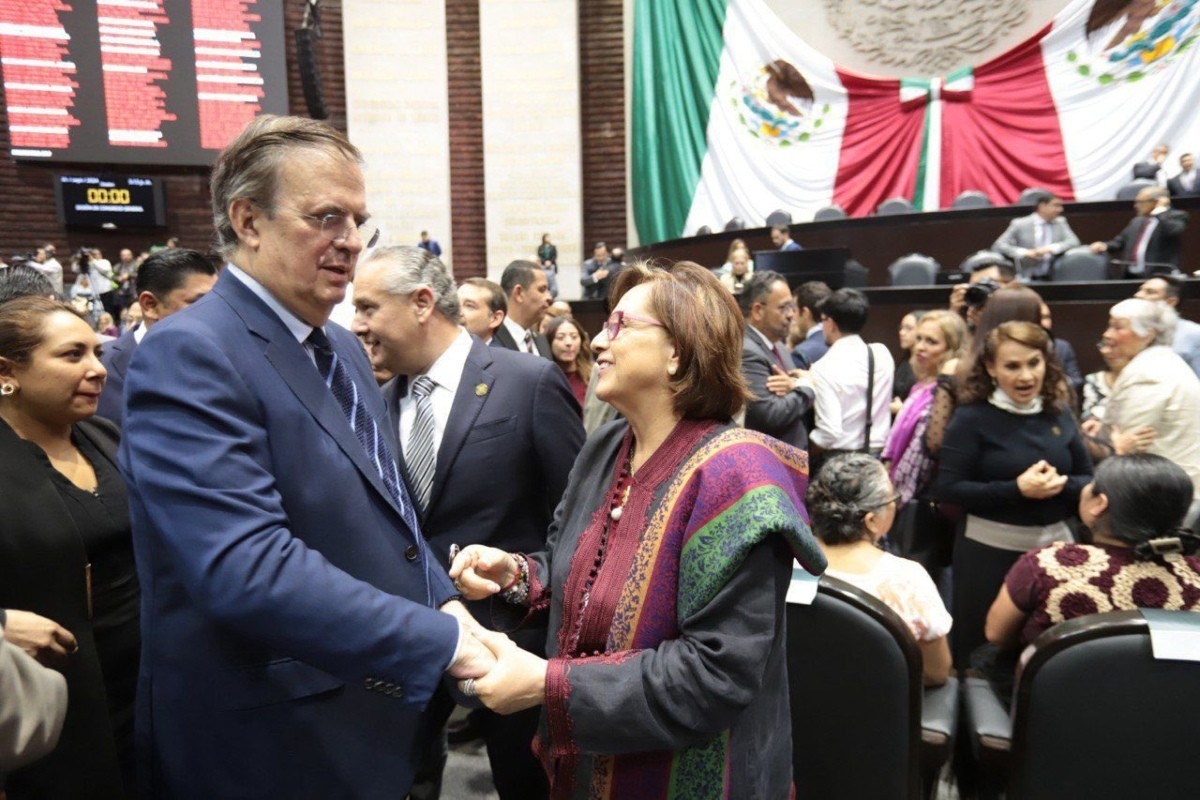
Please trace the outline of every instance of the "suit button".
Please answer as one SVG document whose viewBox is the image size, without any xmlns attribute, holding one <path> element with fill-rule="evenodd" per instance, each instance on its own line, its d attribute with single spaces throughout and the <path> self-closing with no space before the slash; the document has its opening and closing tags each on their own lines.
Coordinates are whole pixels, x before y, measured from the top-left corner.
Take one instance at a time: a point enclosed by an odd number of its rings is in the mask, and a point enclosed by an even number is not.
<svg viewBox="0 0 1200 800">
<path fill-rule="evenodd" d="M 420 554 L 420 550 L 418 546 L 414 544 L 409 546 L 405 551 L 405 557 L 407 561 L 412 562 L 416 561 Z"/>
</svg>

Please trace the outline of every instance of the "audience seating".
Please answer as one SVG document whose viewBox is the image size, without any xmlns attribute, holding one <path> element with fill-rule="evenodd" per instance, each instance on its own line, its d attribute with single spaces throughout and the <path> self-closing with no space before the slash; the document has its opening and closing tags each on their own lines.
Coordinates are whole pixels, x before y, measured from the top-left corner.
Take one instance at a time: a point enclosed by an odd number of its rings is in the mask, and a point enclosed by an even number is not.
<svg viewBox="0 0 1200 800">
<path fill-rule="evenodd" d="M 980 762 L 982 798 L 997 798 L 1004 790 L 1009 800 L 1172 798 L 1193 797 L 1195 749 L 1200 732 L 1200 662 L 1157 660 L 1153 657 L 1147 619 L 1140 610 L 1083 616 L 1060 624 L 1043 633 L 1022 656 L 1011 715 L 982 678 L 967 678 L 964 698 L 970 743 Z M 1147 611 L 1195 635 L 1200 635 L 1200 613 L 1181 611 Z"/>
<path fill-rule="evenodd" d="M 989 208 L 993 205 L 990 199 L 985 193 L 975 190 L 967 190 L 958 195 L 952 202 L 951 208 L 957 210 L 983 208 Z"/>
<path fill-rule="evenodd" d="M 840 220 L 845 219 L 847 215 L 841 207 L 835 204 L 821 208 L 814 215 L 813 221 L 815 222 Z"/>
<path fill-rule="evenodd" d="M 903 257 L 892 263 L 888 269 L 892 286 L 925 286 L 935 284 L 937 275 L 940 270 L 940 265 L 932 257 L 914 253 Z"/>
<path fill-rule="evenodd" d="M 1108 276 L 1109 258 L 1107 254 L 1100 254 L 1094 253 L 1086 246 L 1079 246 L 1069 250 L 1053 262 L 1051 270 L 1051 280 L 1065 282 L 1084 282 L 1105 280 Z"/>
<path fill-rule="evenodd" d="M 744 220 L 738 216 L 734 216 L 724 225 L 724 231 L 735 231 L 744 230 L 746 226 Z"/>
<path fill-rule="evenodd" d="M 958 268 L 960 272 L 971 273 L 979 269 L 1000 264 L 1009 263 L 1007 258 L 1001 254 L 988 250 L 980 250 L 964 259 L 961 263 Z"/>
<path fill-rule="evenodd" d="M 1135 199 L 1137 194 L 1144 189 L 1154 187 L 1158 185 L 1156 181 L 1148 178 L 1139 178 L 1131 181 L 1118 189 L 1115 199 L 1120 200 L 1131 201 Z"/>
<path fill-rule="evenodd" d="M 787 650 L 793 746 L 793 766 L 798 796 L 850 800 L 932 797 L 936 791 L 937 776 L 949 756 L 956 730 L 959 683 L 953 678 L 944 686 L 923 691 L 921 653 L 902 619 L 878 599 L 849 584 L 827 576 L 820 579 L 813 604 L 787 606 Z"/>
<path fill-rule="evenodd" d="M 876 211 L 876 215 L 881 216 L 886 216 L 911 213 L 915 212 L 912 204 L 908 199 L 901 197 L 893 197 L 882 202 L 878 207 Z"/>
<path fill-rule="evenodd" d="M 777 225 L 788 225 L 792 224 L 792 217 L 791 213 L 777 208 L 766 217 L 765 224 L 768 228 Z"/>
<path fill-rule="evenodd" d="M 711 235 L 713 232 L 712 228 L 708 225 L 702 225 L 695 231 L 694 236 L 702 236 Z"/>
<path fill-rule="evenodd" d="M 1036 206 L 1037 202 L 1040 197 L 1050 193 L 1049 190 L 1039 187 L 1030 187 L 1023 190 L 1014 205 L 1032 207 Z"/>
</svg>

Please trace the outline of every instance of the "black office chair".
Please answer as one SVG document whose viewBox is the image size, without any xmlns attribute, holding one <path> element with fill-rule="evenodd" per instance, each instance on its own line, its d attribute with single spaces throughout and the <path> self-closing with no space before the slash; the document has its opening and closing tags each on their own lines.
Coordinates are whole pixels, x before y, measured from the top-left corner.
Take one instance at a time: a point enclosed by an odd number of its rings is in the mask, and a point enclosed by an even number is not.
<svg viewBox="0 0 1200 800">
<path fill-rule="evenodd" d="M 1005 256 L 990 250 L 980 250 L 964 259 L 957 269 L 961 272 L 969 274 L 986 267 L 1011 263 Z"/>
<path fill-rule="evenodd" d="M 813 222 L 842 220 L 847 217 L 846 212 L 839 206 L 835 204 L 821 208 L 814 215 Z"/>
<path fill-rule="evenodd" d="M 1109 276 L 1109 256 L 1104 253 L 1093 253 L 1088 246 L 1078 246 L 1067 251 L 1052 263 L 1051 280 L 1066 282 L 1085 282 L 1106 280 Z"/>
<path fill-rule="evenodd" d="M 724 225 L 724 231 L 737 231 L 744 230 L 746 226 L 744 220 L 740 217 L 734 216 Z"/>
<path fill-rule="evenodd" d="M 1011 715 L 982 678 L 967 678 L 964 696 L 972 748 L 978 754 L 982 773 L 981 798 L 995 798 L 1005 789 L 1008 800 L 1167 798 L 1195 797 L 1194 772 L 1196 745 L 1200 735 L 1200 662 L 1154 659 L 1147 619 L 1140 610 L 1083 616 L 1055 626 L 1039 636 L 1021 658 Z M 1200 634 L 1200 613 L 1183 611 L 1149 612 L 1194 635 Z"/>
<path fill-rule="evenodd" d="M 766 226 L 771 227 L 777 225 L 792 225 L 792 217 L 791 213 L 780 209 L 777 209 L 767 216 L 765 222 Z"/>
<path fill-rule="evenodd" d="M 937 776 L 949 756 L 956 731 L 958 684 L 952 677 L 946 685 L 925 692 L 922 687 L 922 659 L 916 642 L 900 617 L 878 599 L 845 582 L 822 576 L 813 604 L 787 606 L 788 673 L 793 741 L 793 772 L 799 797 L 863 800 L 932 797 L 937 785 Z"/>
<path fill-rule="evenodd" d="M 1116 200 L 1132 201 L 1144 189 L 1154 187 L 1158 185 L 1155 180 L 1148 178 L 1137 178 L 1119 188 L 1116 195 Z"/>
<path fill-rule="evenodd" d="M 886 216 L 911 213 L 915 212 L 912 204 L 907 198 L 899 197 L 894 197 L 884 201 L 876 208 L 876 216 Z"/>
<path fill-rule="evenodd" d="M 940 264 L 929 256 L 914 253 L 902 257 L 890 265 L 888 269 L 892 286 L 927 286 L 935 284 L 937 275 L 940 270 Z"/>
<path fill-rule="evenodd" d="M 712 228 L 708 225 L 701 225 L 695 232 L 694 236 L 704 236 L 713 234 Z"/>
<path fill-rule="evenodd" d="M 1031 207 L 1035 206 L 1040 198 L 1046 195 L 1050 194 L 1049 190 L 1038 187 L 1031 187 L 1023 190 L 1014 205 Z"/>
<path fill-rule="evenodd" d="M 951 208 L 955 210 L 959 210 L 983 208 L 991 208 L 992 204 L 991 200 L 984 192 L 975 190 L 968 190 L 962 192 L 952 201 Z"/>
</svg>

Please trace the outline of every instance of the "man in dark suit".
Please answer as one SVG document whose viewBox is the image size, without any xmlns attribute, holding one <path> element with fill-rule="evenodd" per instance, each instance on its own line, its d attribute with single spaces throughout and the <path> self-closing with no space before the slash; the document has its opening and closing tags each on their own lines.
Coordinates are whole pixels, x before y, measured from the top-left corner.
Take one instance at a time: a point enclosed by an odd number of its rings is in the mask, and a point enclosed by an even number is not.
<svg viewBox="0 0 1200 800">
<path fill-rule="evenodd" d="M 1180 158 L 1181 172 L 1167 181 L 1167 187 L 1170 194 L 1173 198 L 1179 197 L 1200 196 L 1200 176 L 1195 167 L 1195 159 L 1193 153 L 1185 153 Z"/>
<path fill-rule="evenodd" d="M 135 279 L 136 299 L 143 311 L 143 322 L 104 347 L 101 359 L 109 373 L 98 406 L 98 414 L 121 426 L 123 422 L 125 376 L 136 347 L 155 323 L 193 304 L 211 290 L 216 281 L 216 270 L 207 257 L 195 250 L 174 248 L 160 250 L 146 259 L 138 269 Z"/>
<path fill-rule="evenodd" d="M 810 389 L 801 387 L 796 379 L 793 362 L 780 342 L 787 334 L 795 313 L 795 305 L 786 279 L 777 272 L 765 271 L 754 274 L 737 299 L 747 323 L 743 344 L 742 371 L 754 398 L 747 403 L 745 415 L 745 428 L 765 433 L 800 448 L 807 447 L 806 415 L 812 408 L 813 395 Z"/>
<path fill-rule="evenodd" d="M 1138 193 L 1134 202 L 1137 215 L 1120 234 L 1108 242 L 1096 241 L 1089 246 L 1094 253 L 1107 252 L 1118 257 L 1126 278 L 1138 278 L 1157 273 L 1172 272 L 1178 269 L 1182 236 L 1188 222 L 1188 213 L 1171 207 L 1170 196 L 1167 190 L 1161 187 L 1148 187 Z"/>
<path fill-rule="evenodd" d="M 772 226 L 770 233 L 771 241 L 779 251 L 791 251 L 803 249 L 801 245 L 791 239 L 789 226 L 785 224 Z"/>
<path fill-rule="evenodd" d="M 585 435 L 578 409 L 562 371 L 551 360 L 530 358 L 499 348 L 488 347 L 463 329 L 453 279 L 441 261 L 415 248 L 392 247 L 376 250 L 360 269 L 355 287 L 355 330 L 368 345 L 373 363 L 381 364 L 398 375 L 383 391 L 393 428 L 399 432 L 403 467 L 422 508 L 422 526 L 436 555 L 448 557 L 451 546 L 481 543 L 518 553 L 543 550 L 546 533 Z M 531 800 L 548 795 L 545 776 L 529 749 L 541 713 L 538 707 L 504 717 L 482 709 L 473 713 L 485 738 L 497 790 L 503 800 Z M 514 640 L 534 653 L 544 654 L 546 628 L 540 624 L 514 633 Z M 491 625 L 490 602 L 469 604 L 480 622 Z M 447 694 L 441 696 L 441 724 L 453 708 Z M 421 797 L 435 797 L 437 792 L 421 790 Z"/>
<path fill-rule="evenodd" d="M 612 281 L 623 268 L 620 260 L 611 257 L 606 242 L 597 242 L 593 249 L 593 257 L 583 263 L 580 282 L 583 289 L 583 299 L 603 300 L 607 298 Z"/>
<path fill-rule="evenodd" d="M 502 273 L 500 284 L 507 297 L 507 314 L 493 336 L 491 345 L 541 356 L 547 359 L 552 359 L 549 342 L 538 331 L 538 327 L 551 301 L 548 282 L 544 271 L 531 261 L 523 260 L 513 260 Z"/>
<path fill-rule="evenodd" d="M 447 673 L 458 679 L 485 675 L 495 661 L 471 632 L 478 629 L 419 529 L 415 508 L 393 457 L 394 438 L 363 347 L 349 331 L 327 321 L 334 306 L 343 300 L 360 251 L 374 241 L 358 150 L 324 122 L 265 114 L 252 121 L 218 156 L 211 178 L 215 229 L 227 265 L 212 292 L 187 311 L 164 320 L 137 349 L 129 369 L 121 467 L 129 488 L 134 543 L 142 594 L 142 654 L 137 713 L 140 796 L 182 798 L 241 797 L 403 797 L 413 780 L 414 758 L 429 734 L 424 708 Z"/>
<path fill-rule="evenodd" d="M 791 352 L 792 360 L 797 368 L 804 370 L 811 368 L 829 349 L 825 341 L 821 321 L 820 305 L 831 292 L 829 286 L 821 281 L 806 281 L 797 288 L 794 294 L 796 309 L 792 327 L 792 332 L 801 339 Z"/>
</svg>

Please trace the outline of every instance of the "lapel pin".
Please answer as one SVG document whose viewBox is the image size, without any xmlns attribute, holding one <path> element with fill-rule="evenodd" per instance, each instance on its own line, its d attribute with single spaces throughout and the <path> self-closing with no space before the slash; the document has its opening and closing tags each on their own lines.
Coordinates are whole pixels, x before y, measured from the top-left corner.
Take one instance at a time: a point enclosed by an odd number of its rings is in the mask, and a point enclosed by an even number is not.
<svg viewBox="0 0 1200 800">
<path fill-rule="evenodd" d="M 478 383 L 475 388 L 475 393 L 477 397 L 484 397 L 489 393 L 489 386 L 485 383 Z"/>
</svg>

